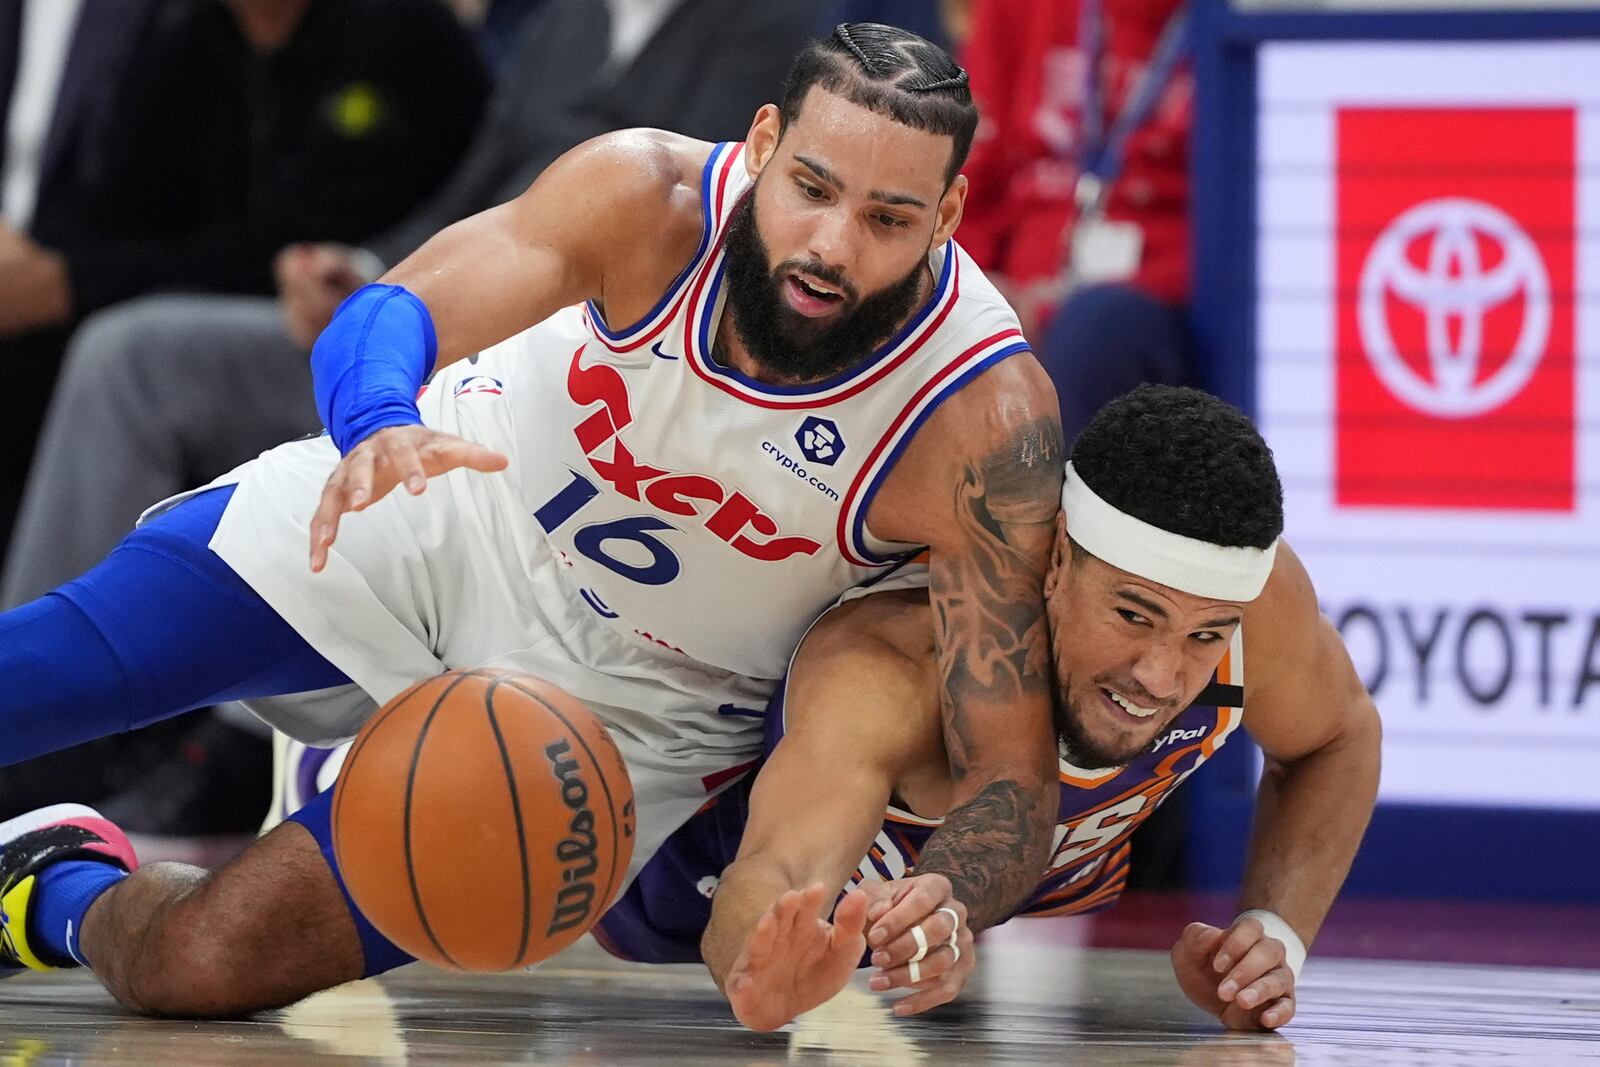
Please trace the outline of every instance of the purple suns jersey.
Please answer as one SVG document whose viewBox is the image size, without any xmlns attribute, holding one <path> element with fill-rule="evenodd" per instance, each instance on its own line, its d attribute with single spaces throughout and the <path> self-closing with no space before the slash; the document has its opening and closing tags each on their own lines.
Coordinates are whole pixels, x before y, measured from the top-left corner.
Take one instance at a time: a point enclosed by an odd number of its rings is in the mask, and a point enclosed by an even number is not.
<svg viewBox="0 0 1600 1067">
<path fill-rule="evenodd" d="M 1032 916 L 1084 914 L 1112 906 L 1127 883 L 1131 833 L 1190 775 L 1209 759 L 1237 728 L 1243 715 L 1243 633 L 1240 627 L 1206 689 L 1158 735 L 1147 750 L 1124 767 L 1090 772 L 1061 761 L 1059 814 L 1051 863 L 1037 890 L 1016 914 Z M 615 955 L 644 962 L 692 962 L 700 959 L 699 947 L 721 871 L 734 860 L 747 816 L 754 775 L 750 775 L 704 807 L 665 844 L 619 902 L 594 929 L 597 939 Z M 913 871 L 922 849 L 941 821 L 923 818 L 891 804 L 880 832 L 850 882 L 889 881 Z M 783 686 L 766 711 L 766 751 L 770 754 L 784 734 Z"/>
</svg>

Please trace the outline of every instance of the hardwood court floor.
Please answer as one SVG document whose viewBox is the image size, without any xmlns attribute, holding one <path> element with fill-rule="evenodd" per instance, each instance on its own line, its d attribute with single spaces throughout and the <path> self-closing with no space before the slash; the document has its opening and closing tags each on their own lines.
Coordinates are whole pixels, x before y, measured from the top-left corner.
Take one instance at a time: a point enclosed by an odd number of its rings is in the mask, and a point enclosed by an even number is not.
<svg viewBox="0 0 1600 1067">
<path fill-rule="evenodd" d="M 1035 920 L 1011 924 L 983 943 L 983 964 L 960 1005 L 916 1021 L 895 1020 L 878 997 L 859 984 L 781 1033 L 757 1036 L 738 1028 L 701 968 L 645 968 L 615 963 L 589 941 L 529 974 L 458 977 L 416 967 L 320 995 L 288 1010 L 239 1023 L 195 1023 L 128 1019 L 86 975 L 28 976 L 0 983 L 0 1065 L 225 1064 L 559 1064 L 768 1065 L 789 1064 L 1021 1064 L 1232 1065 L 1347 1064 L 1560 1064 L 1600 1060 L 1600 972 L 1579 968 L 1314 958 L 1302 978 L 1299 1016 L 1281 1035 L 1228 1035 L 1181 998 L 1162 951 L 1094 946 L 1106 937 L 1090 920 Z M 1168 929 L 1193 914 L 1163 908 Z"/>
</svg>

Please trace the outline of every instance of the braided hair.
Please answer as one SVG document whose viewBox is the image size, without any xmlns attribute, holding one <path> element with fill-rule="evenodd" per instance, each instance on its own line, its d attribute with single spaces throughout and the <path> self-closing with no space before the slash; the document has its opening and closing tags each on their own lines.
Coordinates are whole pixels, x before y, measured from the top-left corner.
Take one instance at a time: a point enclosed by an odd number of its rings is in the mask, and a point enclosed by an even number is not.
<svg viewBox="0 0 1600 1067">
<path fill-rule="evenodd" d="M 914 129 L 953 138 L 954 146 L 944 179 L 949 186 L 968 156 L 978 120 L 966 73 L 943 49 L 909 31 L 876 23 L 840 24 L 828 39 L 811 42 L 797 57 L 788 75 L 780 110 L 784 128 L 796 119 L 807 94 L 814 85 Z"/>
</svg>

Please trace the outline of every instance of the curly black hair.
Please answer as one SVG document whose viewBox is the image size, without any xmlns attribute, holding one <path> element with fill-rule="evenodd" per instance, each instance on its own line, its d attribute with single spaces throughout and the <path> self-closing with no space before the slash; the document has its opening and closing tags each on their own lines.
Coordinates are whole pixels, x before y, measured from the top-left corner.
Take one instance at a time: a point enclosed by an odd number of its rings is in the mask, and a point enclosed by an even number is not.
<svg viewBox="0 0 1600 1067">
<path fill-rule="evenodd" d="M 1283 492 L 1270 449 L 1252 422 L 1236 408 L 1200 390 L 1162 385 L 1142 385 L 1102 407 L 1075 440 L 1071 457 L 1075 470 L 1089 488 L 1118 510 L 1165 530 L 1221 546 L 1267 548 L 1283 531 Z"/>
<path fill-rule="evenodd" d="M 967 74 L 943 49 L 907 30 L 875 23 L 855 23 L 839 25 L 828 39 L 810 42 L 797 56 L 787 77 L 780 109 L 783 129 L 795 120 L 809 90 L 815 85 L 910 128 L 952 137 L 954 146 L 944 179 L 948 188 L 967 158 L 978 123 L 978 113 L 967 83 Z"/>
</svg>

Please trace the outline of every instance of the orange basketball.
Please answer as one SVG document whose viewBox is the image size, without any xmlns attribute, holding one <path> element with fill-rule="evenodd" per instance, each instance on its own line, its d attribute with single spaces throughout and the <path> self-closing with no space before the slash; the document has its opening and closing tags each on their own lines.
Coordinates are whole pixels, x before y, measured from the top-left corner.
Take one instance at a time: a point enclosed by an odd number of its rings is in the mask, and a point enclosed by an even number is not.
<svg viewBox="0 0 1600 1067">
<path fill-rule="evenodd" d="M 600 915 L 625 877 L 634 844 L 633 789 L 622 758 L 606 727 L 576 699 L 549 683 L 523 675 L 486 670 L 453 671 L 415 685 L 382 708 L 359 733 L 336 783 L 332 807 L 332 832 L 337 861 L 353 899 L 379 931 L 407 952 L 444 968 L 495 972 L 521 967 L 551 956 L 580 937 Z"/>
</svg>

